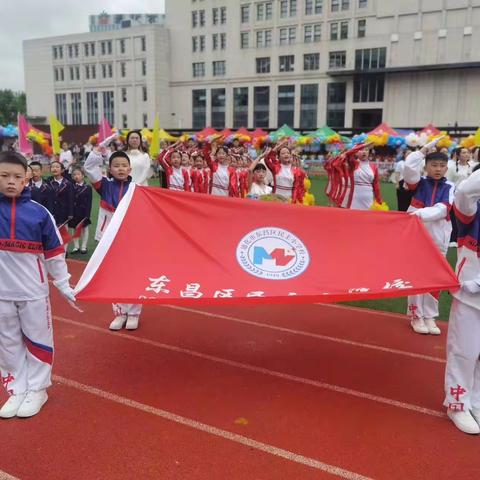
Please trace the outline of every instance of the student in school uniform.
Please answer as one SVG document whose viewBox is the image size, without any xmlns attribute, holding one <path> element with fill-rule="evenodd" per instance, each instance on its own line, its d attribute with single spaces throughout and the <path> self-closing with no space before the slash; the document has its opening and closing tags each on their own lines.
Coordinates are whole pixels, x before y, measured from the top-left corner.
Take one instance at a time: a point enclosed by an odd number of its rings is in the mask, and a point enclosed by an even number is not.
<svg viewBox="0 0 480 480">
<path fill-rule="evenodd" d="M 63 176 L 64 172 L 63 164 L 58 161 L 52 162 L 50 167 L 52 176 L 49 181 L 49 184 L 53 192 L 52 199 L 52 213 L 58 226 L 62 225 L 69 221 L 73 216 L 74 189 L 72 183 Z"/>
<path fill-rule="evenodd" d="M 31 196 L 32 200 L 42 205 L 52 212 L 53 195 L 53 191 L 48 182 L 44 181 L 42 177 L 42 165 L 38 162 L 34 161 L 30 163 L 30 167 L 32 171 L 32 178 L 29 185 L 31 192 Z"/>
<path fill-rule="evenodd" d="M 78 167 L 73 169 L 72 174 L 74 193 L 74 200 L 73 217 L 69 223 L 69 228 L 76 229 L 81 222 L 81 231 L 80 238 L 73 238 L 74 249 L 70 252 L 73 254 L 80 253 L 86 255 L 89 236 L 89 226 L 91 222 L 90 218 L 92 205 L 92 190 L 91 186 L 85 183 L 85 176 L 83 170 Z"/>
</svg>

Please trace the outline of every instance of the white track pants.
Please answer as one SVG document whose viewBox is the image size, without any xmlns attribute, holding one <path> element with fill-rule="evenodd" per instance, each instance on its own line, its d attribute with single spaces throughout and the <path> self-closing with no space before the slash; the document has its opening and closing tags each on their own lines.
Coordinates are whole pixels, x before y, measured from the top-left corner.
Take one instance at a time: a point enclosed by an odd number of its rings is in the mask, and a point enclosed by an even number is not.
<svg viewBox="0 0 480 480">
<path fill-rule="evenodd" d="M 423 294 L 408 296 L 408 309 L 407 313 L 410 317 L 415 318 L 419 317 L 426 318 L 434 318 L 438 317 L 439 313 L 438 305 L 439 306 L 438 296 L 435 296 L 429 293 Z"/>
<path fill-rule="evenodd" d="M 139 317 L 141 313 L 142 309 L 142 304 L 112 304 L 113 311 L 115 316 L 119 316 L 122 315 L 128 316 Z"/>
<path fill-rule="evenodd" d="M 44 389 L 51 385 L 51 374 L 53 359 L 53 332 L 50 302 L 48 297 L 40 300 L 15 302 L 0 300 L 0 373 L 3 386 L 9 394 L 20 394 L 30 391 L 36 391 Z"/>
<path fill-rule="evenodd" d="M 445 391 L 446 395 L 444 405 L 454 411 L 467 411 L 472 408 L 480 409 L 480 311 L 454 299 L 451 308 L 447 341 L 447 362 L 445 376 Z"/>
</svg>

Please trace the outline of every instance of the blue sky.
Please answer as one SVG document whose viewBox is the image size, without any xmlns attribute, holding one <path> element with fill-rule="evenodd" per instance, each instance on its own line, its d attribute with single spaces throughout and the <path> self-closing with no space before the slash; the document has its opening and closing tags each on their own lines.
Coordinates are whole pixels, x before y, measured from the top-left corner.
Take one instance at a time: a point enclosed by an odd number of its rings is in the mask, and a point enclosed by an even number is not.
<svg viewBox="0 0 480 480">
<path fill-rule="evenodd" d="M 8 88 L 19 91 L 24 90 L 24 77 L 22 43 L 24 39 L 37 38 L 73 33 L 88 32 L 88 15 L 97 14 L 104 10 L 109 14 L 122 13 L 164 13 L 165 7 L 165 0 L 137 0 L 133 2 L 129 0 L 82 0 L 78 1 L 66 0 L 1 0 L 0 27 L 0 47 L 1 51 L 0 70 L 0 89 Z"/>
</svg>

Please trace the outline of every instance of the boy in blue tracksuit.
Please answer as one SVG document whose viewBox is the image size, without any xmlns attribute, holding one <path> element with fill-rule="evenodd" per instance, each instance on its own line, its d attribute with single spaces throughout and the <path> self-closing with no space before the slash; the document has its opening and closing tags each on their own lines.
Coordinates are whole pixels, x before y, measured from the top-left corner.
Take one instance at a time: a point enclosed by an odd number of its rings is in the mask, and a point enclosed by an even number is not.
<svg viewBox="0 0 480 480">
<path fill-rule="evenodd" d="M 105 152 L 105 146 L 109 144 L 117 135 L 113 135 L 102 142 L 98 149 L 93 150 L 88 156 L 84 166 L 85 172 L 92 184 L 94 188 L 99 194 L 101 198 L 99 210 L 99 217 L 95 239 L 100 240 L 109 224 L 118 205 L 130 186 L 132 180 L 130 175 L 131 171 L 130 160 L 126 152 L 122 151 L 114 152 L 109 158 L 109 178 L 102 175 L 103 156 L 101 152 Z M 109 326 L 110 330 L 119 330 L 124 327 L 129 330 L 133 330 L 138 328 L 139 318 L 142 308 L 142 304 L 112 304 L 115 317 Z"/>
<path fill-rule="evenodd" d="M 0 418 L 29 417 L 38 413 L 48 398 L 46 390 L 51 384 L 51 372 L 53 360 L 53 336 L 51 310 L 49 300 L 48 273 L 53 279 L 53 283 L 70 303 L 76 300 L 69 284 L 69 278 L 62 241 L 52 216 L 45 207 L 31 200 L 30 190 L 26 185 L 27 162 L 23 156 L 16 152 L 0 152 L 0 370 L 2 385 L 10 396 L 0 410 Z"/>
</svg>

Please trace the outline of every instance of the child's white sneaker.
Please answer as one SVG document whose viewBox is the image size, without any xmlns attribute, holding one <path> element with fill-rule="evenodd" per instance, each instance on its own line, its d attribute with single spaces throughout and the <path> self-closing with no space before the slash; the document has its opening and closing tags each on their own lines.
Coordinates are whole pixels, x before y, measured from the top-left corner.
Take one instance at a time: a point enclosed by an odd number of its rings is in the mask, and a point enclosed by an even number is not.
<svg viewBox="0 0 480 480">
<path fill-rule="evenodd" d="M 19 409 L 25 399 L 27 394 L 23 394 L 11 395 L 5 403 L 0 410 L 0 418 L 11 418 L 16 416 Z"/>
<path fill-rule="evenodd" d="M 116 330 L 114 331 L 120 330 L 123 328 L 127 321 L 127 316 L 125 315 L 120 315 L 115 317 L 113 321 L 110 323 L 109 328 L 111 330 Z"/>
<path fill-rule="evenodd" d="M 139 316 L 132 316 L 128 315 L 125 328 L 128 330 L 134 330 L 138 328 L 139 322 Z"/>
<path fill-rule="evenodd" d="M 434 318 L 425 318 L 424 321 L 429 333 L 433 335 L 438 335 L 442 334 L 440 329 L 437 325 Z"/>
<path fill-rule="evenodd" d="M 26 396 L 26 397 L 19 409 L 18 408 L 17 417 L 25 418 L 33 416 L 37 414 L 41 409 L 48 399 L 48 396 L 45 389 L 37 391 L 29 391 Z"/>
<path fill-rule="evenodd" d="M 470 412 L 462 411 L 457 411 L 447 410 L 447 415 L 452 421 L 458 429 L 465 433 L 470 434 L 480 434 L 480 427 Z"/>
<path fill-rule="evenodd" d="M 413 330 L 417 333 L 422 334 L 428 334 L 429 330 L 423 318 L 422 317 L 418 317 L 416 318 L 412 318 L 411 321 L 411 326 Z"/>
</svg>

